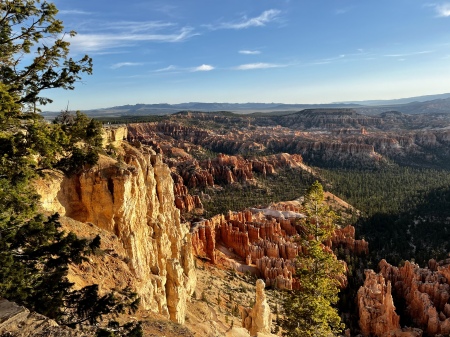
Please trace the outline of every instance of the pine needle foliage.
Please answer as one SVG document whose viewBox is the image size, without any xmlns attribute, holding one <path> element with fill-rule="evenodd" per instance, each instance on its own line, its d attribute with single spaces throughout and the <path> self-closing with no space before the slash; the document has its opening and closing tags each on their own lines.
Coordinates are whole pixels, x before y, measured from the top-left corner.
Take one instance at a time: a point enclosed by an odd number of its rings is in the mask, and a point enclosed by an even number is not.
<svg viewBox="0 0 450 337">
<path fill-rule="evenodd" d="M 128 310 L 135 311 L 139 302 L 135 294 L 128 289 L 112 294 L 99 295 L 97 284 L 74 291 L 67 277 L 69 263 L 80 264 L 88 254 L 100 247 L 100 237 L 91 241 L 77 238 L 75 234 L 62 232 L 58 214 L 44 216 L 38 212 L 39 196 L 33 187 L 33 180 L 48 169 L 61 169 L 67 173 L 77 173 L 86 165 L 96 164 L 101 143 L 101 124 L 79 113 L 65 120 L 58 120 L 53 124 L 45 122 L 38 112 L 37 105 L 43 105 L 52 101 L 42 95 L 43 91 L 54 88 L 72 89 L 83 73 L 92 74 L 92 61 L 87 55 L 77 62 L 69 57 L 69 43 L 65 37 L 73 36 L 75 32 L 65 34 L 62 22 L 56 18 L 57 10 L 53 3 L 43 0 L 6 0 L 0 2 L 0 296 L 16 302 L 66 325 L 96 324 L 104 314 L 112 315 Z M 142 331 L 139 324 L 132 324 L 116 336 L 124 336 L 129 332 L 136 336 Z"/>
<path fill-rule="evenodd" d="M 301 285 L 300 290 L 294 290 L 285 294 L 283 306 L 284 310 L 284 318 L 282 322 L 285 336 L 294 337 L 315 337 L 336 336 L 344 329 L 340 317 L 335 306 L 338 301 L 339 285 L 339 278 L 344 272 L 343 266 L 323 243 L 331 238 L 334 227 L 335 215 L 323 205 L 324 195 L 322 185 L 316 181 L 307 191 L 304 200 L 304 207 L 307 218 L 301 223 L 303 230 L 298 239 L 298 243 L 302 248 L 298 257 L 296 275 Z"/>
</svg>

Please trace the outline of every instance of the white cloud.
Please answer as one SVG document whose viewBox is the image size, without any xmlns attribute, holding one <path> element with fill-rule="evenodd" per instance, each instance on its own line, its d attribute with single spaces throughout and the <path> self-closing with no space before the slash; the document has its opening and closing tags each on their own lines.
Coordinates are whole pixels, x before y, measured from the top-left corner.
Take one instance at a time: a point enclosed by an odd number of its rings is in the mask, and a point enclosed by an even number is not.
<svg viewBox="0 0 450 337">
<path fill-rule="evenodd" d="M 138 66 L 143 65 L 143 63 L 129 62 L 122 62 L 114 64 L 111 67 L 111 69 L 116 69 L 129 66 Z"/>
<path fill-rule="evenodd" d="M 450 17 L 450 3 L 443 3 L 445 4 L 434 5 L 434 7 L 439 17 Z"/>
<path fill-rule="evenodd" d="M 275 64 L 269 63 L 252 63 L 248 64 L 243 64 L 236 67 L 233 69 L 240 70 L 244 70 L 263 69 L 274 68 L 285 67 L 286 65 Z"/>
<path fill-rule="evenodd" d="M 193 33 L 193 28 L 185 27 L 177 32 L 164 34 L 152 33 L 143 33 L 139 34 L 131 32 L 119 33 L 115 34 L 111 33 L 88 34 L 84 33 L 78 34 L 71 38 L 67 37 L 67 39 L 71 44 L 71 50 L 82 52 L 89 52 L 134 45 L 140 42 L 169 42 L 167 43 L 181 42 L 197 34 Z"/>
<path fill-rule="evenodd" d="M 221 23 L 215 26 L 211 25 L 207 25 L 211 29 L 245 29 L 251 27 L 259 27 L 264 26 L 269 23 L 277 19 L 282 11 L 279 10 L 271 9 L 263 12 L 260 16 L 252 18 L 248 18 L 245 16 L 238 22 L 229 22 Z"/>
<path fill-rule="evenodd" d="M 257 50 L 240 50 L 239 52 L 240 54 L 249 55 L 254 55 L 261 54 L 261 52 Z"/>
<path fill-rule="evenodd" d="M 192 69 L 193 72 L 204 71 L 210 71 L 216 68 L 213 67 L 213 66 L 205 64 L 201 64 L 203 65 L 196 67 Z"/>
</svg>

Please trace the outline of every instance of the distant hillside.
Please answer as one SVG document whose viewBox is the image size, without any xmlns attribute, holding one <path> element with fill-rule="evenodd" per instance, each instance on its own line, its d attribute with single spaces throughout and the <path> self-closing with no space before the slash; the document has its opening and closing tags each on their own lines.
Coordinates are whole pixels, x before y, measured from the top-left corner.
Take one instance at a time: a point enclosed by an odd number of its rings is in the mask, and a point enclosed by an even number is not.
<svg viewBox="0 0 450 337">
<path fill-rule="evenodd" d="M 396 99 L 398 100 L 349 102 L 326 104 L 293 104 L 271 103 L 210 103 L 194 102 L 175 104 L 160 103 L 158 104 L 145 104 L 125 105 L 99 109 L 86 110 L 82 111 L 89 116 L 94 117 L 117 117 L 158 115 L 162 116 L 184 111 L 216 112 L 223 111 L 227 111 L 242 114 L 248 114 L 263 115 L 271 113 L 276 115 L 309 109 L 320 109 L 351 108 L 360 114 L 377 115 L 389 111 L 396 111 L 406 114 L 450 113 L 450 93 L 447 94 L 433 95 Z M 50 112 L 46 111 L 41 114 L 46 118 L 51 119 L 58 115 L 60 112 Z"/>
<path fill-rule="evenodd" d="M 392 105 L 405 104 L 416 102 L 422 102 L 434 100 L 450 98 L 450 93 L 442 93 L 444 94 L 425 95 L 421 96 L 417 96 L 404 98 L 387 100 L 372 100 L 358 101 L 338 102 L 341 103 L 354 104 L 368 106 Z"/>
<path fill-rule="evenodd" d="M 446 98 L 444 99 L 439 99 L 422 102 L 413 102 L 405 104 L 390 105 L 376 106 L 367 106 L 355 108 L 358 113 L 365 114 L 371 114 L 369 115 L 378 114 L 393 110 L 398 111 L 405 114 L 418 114 L 441 113 L 450 113 L 450 98 Z"/>
</svg>

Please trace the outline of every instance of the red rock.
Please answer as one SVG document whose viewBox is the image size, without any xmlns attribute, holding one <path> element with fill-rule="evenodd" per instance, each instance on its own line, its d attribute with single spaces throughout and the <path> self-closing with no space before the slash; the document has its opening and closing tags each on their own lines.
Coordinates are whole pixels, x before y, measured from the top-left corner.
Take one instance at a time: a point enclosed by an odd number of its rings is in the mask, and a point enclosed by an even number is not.
<svg viewBox="0 0 450 337">
<path fill-rule="evenodd" d="M 359 313 L 359 323 L 363 336 L 387 336 L 390 331 L 400 330 L 400 317 L 396 314 L 391 291 L 391 284 L 389 281 L 386 285 L 384 278 L 381 274 L 377 274 L 372 270 L 366 270 L 365 273 L 366 278 L 363 286 L 359 289 L 357 294 Z"/>
<path fill-rule="evenodd" d="M 347 226 L 345 227 L 336 229 L 331 240 L 332 246 L 336 246 L 340 245 L 344 247 L 344 249 L 348 249 L 349 251 L 358 255 L 364 254 L 368 254 L 368 243 L 364 239 L 360 240 L 355 240 L 355 228 L 352 226 Z"/>
<path fill-rule="evenodd" d="M 265 216 L 256 209 L 248 210 L 241 212 L 229 212 L 226 216 L 220 215 L 214 217 L 209 220 L 203 220 L 192 227 L 192 234 L 194 250 L 197 255 L 210 257 L 211 261 L 216 261 L 214 253 L 216 242 L 220 242 L 242 258 L 248 264 L 255 264 L 260 274 L 265 280 L 266 284 L 284 289 L 298 289 L 300 285 L 292 275 L 295 274 L 295 260 L 301 248 L 297 244 L 292 236 L 297 235 L 296 218 L 274 218 L 273 213 L 282 216 L 284 211 L 294 213 L 300 211 L 300 204 L 291 202 L 271 205 L 273 212 L 271 216 Z M 342 244 L 350 249 L 363 253 L 368 248 L 365 242 L 358 244 L 359 241 L 354 239 L 354 229 L 347 227 L 341 231 L 337 231 L 339 237 L 333 238 L 334 244 L 338 245 Z M 346 284 L 346 279 L 344 275 L 339 281 L 344 288 Z M 329 247 L 323 247 L 331 253 L 333 253 Z M 220 160 L 226 160 L 225 156 Z M 365 247 L 360 249 L 354 247 Z"/>
<path fill-rule="evenodd" d="M 391 266 L 383 259 L 379 265 L 381 274 L 388 280 L 392 281 L 397 296 L 402 297 L 406 303 L 408 313 L 419 327 L 423 327 L 429 335 L 441 334 L 446 335 L 450 333 L 450 307 L 448 303 L 450 296 L 450 279 L 448 278 L 450 271 L 450 267 L 441 262 L 439 263 L 433 260 L 428 263 L 433 269 L 427 269 L 421 268 L 417 265 L 408 261 L 403 266 L 399 268 Z"/>
</svg>

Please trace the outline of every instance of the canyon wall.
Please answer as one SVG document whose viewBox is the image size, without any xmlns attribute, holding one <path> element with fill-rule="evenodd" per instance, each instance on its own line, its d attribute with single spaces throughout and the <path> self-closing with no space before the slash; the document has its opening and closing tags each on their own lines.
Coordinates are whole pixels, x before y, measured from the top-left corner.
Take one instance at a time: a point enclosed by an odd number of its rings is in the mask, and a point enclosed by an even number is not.
<svg viewBox="0 0 450 337">
<path fill-rule="evenodd" d="M 227 125 L 227 130 L 208 130 L 181 124 L 195 118 L 208 119 L 215 123 L 221 123 L 217 116 L 192 115 L 178 115 L 166 122 L 133 124 L 129 126 L 128 139 L 151 143 L 158 139 L 176 146 L 189 144 L 188 147 L 199 146 L 220 153 L 232 155 L 261 153 L 265 152 L 299 154 L 303 156 L 307 161 L 337 164 L 344 162 L 348 165 L 376 165 L 385 161 L 385 157 L 403 163 L 417 163 L 425 161 L 437 165 L 445 164 L 449 155 L 450 131 L 446 129 L 440 129 L 438 125 L 434 129 L 424 128 L 422 121 L 413 127 L 408 117 L 400 124 L 393 123 L 390 119 L 358 115 L 354 112 L 339 111 L 335 112 L 305 111 L 278 117 L 243 118 L 239 121 L 225 121 L 223 125 Z"/>
<path fill-rule="evenodd" d="M 117 236 L 127 253 L 130 265 L 135 277 L 133 286 L 138 294 L 145 309 L 160 313 L 179 323 L 184 323 L 186 301 L 193 293 L 196 282 L 196 277 L 192 252 L 192 239 L 187 225 L 180 222 L 180 214 L 176 206 L 170 169 L 162 161 L 161 156 L 151 149 L 144 146 L 138 149 L 114 138 L 124 161 L 119 161 L 102 155 L 97 165 L 69 178 L 58 175 L 52 177 L 52 181 L 38 184 L 38 190 L 43 197 L 42 206 L 49 211 L 57 211 L 63 215 L 85 223 L 91 223 Z M 118 138 L 124 138 L 123 132 Z"/>
</svg>

